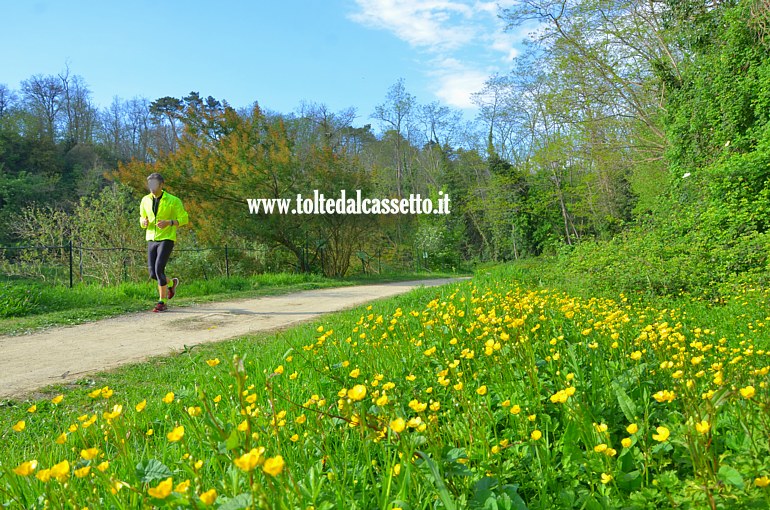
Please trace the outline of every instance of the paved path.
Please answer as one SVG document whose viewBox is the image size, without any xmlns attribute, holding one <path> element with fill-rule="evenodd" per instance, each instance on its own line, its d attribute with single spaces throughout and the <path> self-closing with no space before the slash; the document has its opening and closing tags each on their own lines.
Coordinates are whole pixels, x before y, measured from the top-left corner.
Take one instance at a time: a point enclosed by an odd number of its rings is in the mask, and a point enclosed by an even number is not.
<svg viewBox="0 0 770 510">
<path fill-rule="evenodd" d="M 227 339 L 265 330 L 274 330 L 316 318 L 320 315 L 354 307 L 367 302 L 400 294 L 421 286 L 434 286 L 461 281 L 459 277 L 308 290 L 287 294 L 204 304 L 170 309 L 163 313 L 139 312 L 74 326 L 60 327 L 22 336 L 0 336 L 0 397 L 21 397 L 45 385 L 75 381 L 87 375 L 124 364 L 143 360 L 150 356 L 168 354 L 187 346 Z"/>
</svg>

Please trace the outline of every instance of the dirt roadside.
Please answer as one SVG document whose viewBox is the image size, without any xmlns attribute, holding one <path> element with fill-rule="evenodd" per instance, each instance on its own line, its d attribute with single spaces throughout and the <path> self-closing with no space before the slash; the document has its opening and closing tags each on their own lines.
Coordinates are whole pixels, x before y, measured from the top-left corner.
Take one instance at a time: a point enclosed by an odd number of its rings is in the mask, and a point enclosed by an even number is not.
<svg viewBox="0 0 770 510">
<path fill-rule="evenodd" d="M 0 398 L 18 398 L 46 385 L 71 382 L 90 374 L 145 359 L 151 356 L 169 354 L 196 344 L 219 341 L 252 333 L 277 329 L 314 319 L 323 314 L 351 308 L 367 302 L 401 294 L 421 286 L 430 287 L 461 281 L 468 278 L 444 278 L 308 290 L 289 294 L 211 303 L 170 309 L 162 313 L 140 312 L 73 326 L 59 327 L 42 332 L 18 336 L 0 336 Z"/>
</svg>

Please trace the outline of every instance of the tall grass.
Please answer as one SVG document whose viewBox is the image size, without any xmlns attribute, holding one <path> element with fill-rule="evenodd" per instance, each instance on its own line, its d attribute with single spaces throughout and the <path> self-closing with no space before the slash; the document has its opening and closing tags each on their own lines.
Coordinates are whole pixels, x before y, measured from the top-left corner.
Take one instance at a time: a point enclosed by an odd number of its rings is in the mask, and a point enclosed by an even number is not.
<svg viewBox="0 0 770 510">
<path fill-rule="evenodd" d="M 59 324 L 73 324 L 123 313 L 150 309 L 158 298 L 157 286 L 154 281 L 139 283 L 123 283 L 112 286 L 78 284 L 71 288 L 61 285 L 52 285 L 46 282 L 26 279 L 0 282 L 0 334 L 13 334 Z M 345 278 L 329 278 L 318 274 L 296 273 L 269 273 L 246 277 L 242 276 L 221 277 L 188 281 L 182 280 L 180 291 L 173 299 L 174 306 L 183 306 L 199 302 L 291 292 L 301 290 L 426 277 L 438 277 L 442 274 L 405 273 L 382 275 L 364 275 Z"/>
<path fill-rule="evenodd" d="M 471 282 L 419 290 L 275 334 L 206 346 L 82 382 L 82 387 L 28 402 L 11 402 L 1 411 L 0 502 L 25 508 L 59 507 L 120 508 L 150 507 L 285 508 L 754 508 L 770 506 L 768 340 L 763 291 L 747 289 L 720 305 L 692 298 L 671 309 L 628 296 L 580 297 L 552 289 L 522 286 L 509 266 L 479 273 Z M 740 319 L 724 325 L 718 320 L 724 307 L 743 310 Z"/>
</svg>

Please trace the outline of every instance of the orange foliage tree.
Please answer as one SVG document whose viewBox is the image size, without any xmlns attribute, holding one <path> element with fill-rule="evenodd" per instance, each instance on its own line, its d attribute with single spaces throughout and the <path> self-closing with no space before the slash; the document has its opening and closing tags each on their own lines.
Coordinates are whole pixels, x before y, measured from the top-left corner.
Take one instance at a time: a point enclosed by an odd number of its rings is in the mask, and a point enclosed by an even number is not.
<svg viewBox="0 0 770 510">
<path fill-rule="evenodd" d="M 196 95 L 185 98 L 186 104 L 180 115 L 182 127 L 175 151 L 154 155 L 153 161 L 148 163 L 135 160 L 119 166 L 109 177 L 139 189 L 144 189 L 148 173 L 160 172 L 166 180 L 165 188 L 182 199 L 190 215 L 190 224 L 199 242 L 217 244 L 256 240 L 290 252 L 300 271 L 310 271 L 315 267 L 332 276 L 342 276 L 348 271 L 352 254 L 363 246 L 376 224 L 371 217 L 348 215 L 249 214 L 247 198 L 291 199 L 293 208 L 297 194 L 310 197 L 316 188 L 329 198 L 336 197 L 343 188 L 350 198 L 358 188 L 365 193 L 370 189 L 369 178 L 353 155 L 326 147 L 305 147 L 298 151 L 280 118 L 268 118 L 256 104 L 248 114 L 240 114 L 230 107 L 211 100 L 203 103 Z"/>
</svg>

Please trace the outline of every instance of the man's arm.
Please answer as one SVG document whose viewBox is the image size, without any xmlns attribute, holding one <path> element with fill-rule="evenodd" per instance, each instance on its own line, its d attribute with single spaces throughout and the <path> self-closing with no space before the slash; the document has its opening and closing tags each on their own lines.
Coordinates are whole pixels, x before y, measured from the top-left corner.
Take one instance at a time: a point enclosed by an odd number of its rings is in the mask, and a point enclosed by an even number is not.
<svg viewBox="0 0 770 510">
<path fill-rule="evenodd" d="M 143 199 L 140 203 L 140 225 L 143 229 L 147 229 L 148 223 L 147 219 L 148 217 L 146 212 L 144 209 L 144 201 Z"/>
<path fill-rule="evenodd" d="M 189 219 L 188 214 L 184 208 L 181 200 L 179 200 L 177 204 L 176 217 L 178 227 L 185 225 L 189 223 Z"/>
</svg>

